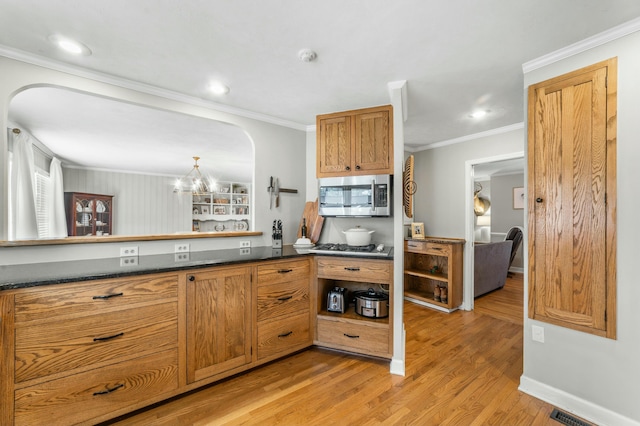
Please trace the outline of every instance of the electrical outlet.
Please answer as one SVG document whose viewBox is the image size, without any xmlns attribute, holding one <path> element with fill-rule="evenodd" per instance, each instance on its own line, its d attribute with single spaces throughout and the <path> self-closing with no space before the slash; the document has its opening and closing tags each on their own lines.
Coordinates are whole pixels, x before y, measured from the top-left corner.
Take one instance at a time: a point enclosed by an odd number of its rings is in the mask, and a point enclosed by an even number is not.
<svg viewBox="0 0 640 426">
<path fill-rule="evenodd" d="M 240 255 L 247 255 L 251 253 L 251 252 L 250 248 L 241 248 L 240 251 Z"/>
<path fill-rule="evenodd" d="M 138 246 L 129 246 L 127 247 L 121 247 L 120 250 L 120 255 L 121 257 L 138 256 L 139 254 L 138 250 Z"/>
<path fill-rule="evenodd" d="M 249 248 L 251 246 L 251 242 L 248 240 L 243 240 L 245 241 L 240 241 L 240 247 L 243 248 Z"/>
<path fill-rule="evenodd" d="M 175 244 L 175 253 L 188 253 L 190 249 L 190 247 L 189 243 L 182 243 L 180 244 Z"/>
<path fill-rule="evenodd" d="M 535 341 L 539 342 L 544 343 L 545 338 L 544 335 L 544 328 L 540 326 L 534 325 L 532 325 L 532 340 Z"/>
<path fill-rule="evenodd" d="M 186 253 L 182 252 L 184 253 L 177 253 L 173 256 L 175 256 L 175 262 L 182 262 L 189 261 L 190 259 L 190 255 L 187 251 Z"/>
<path fill-rule="evenodd" d="M 121 257 L 120 260 L 120 265 L 121 267 L 132 266 L 137 266 L 138 264 L 138 256 L 127 256 L 125 257 Z"/>
</svg>

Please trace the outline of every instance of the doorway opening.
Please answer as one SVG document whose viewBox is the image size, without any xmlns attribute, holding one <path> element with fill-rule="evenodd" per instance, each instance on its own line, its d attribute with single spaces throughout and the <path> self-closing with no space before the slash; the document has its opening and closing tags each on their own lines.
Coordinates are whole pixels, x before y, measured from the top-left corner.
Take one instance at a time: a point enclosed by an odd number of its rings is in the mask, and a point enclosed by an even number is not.
<svg viewBox="0 0 640 426">
<path fill-rule="evenodd" d="M 516 199 L 514 204 L 514 193 L 518 198 L 520 193 L 524 193 L 525 183 L 525 168 L 524 151 L 515 153 L 467 161 L 465 167 L 465 238 L 467 242 L 464 252 L 463 309 L 468 310 L 474 310 L 474 286 L 475 244 L 502 241 L 511 227 L 516 226 L 524 227 L 525 211 L 520 199 Z M 518 260 L 514 260 L 512 268 L 524 271 L 524 252 L 525 242 L 519 247 Z M 474 195 L 480 195 L 486 203 L 478 216 L 474 210 Z"/>
</svg>

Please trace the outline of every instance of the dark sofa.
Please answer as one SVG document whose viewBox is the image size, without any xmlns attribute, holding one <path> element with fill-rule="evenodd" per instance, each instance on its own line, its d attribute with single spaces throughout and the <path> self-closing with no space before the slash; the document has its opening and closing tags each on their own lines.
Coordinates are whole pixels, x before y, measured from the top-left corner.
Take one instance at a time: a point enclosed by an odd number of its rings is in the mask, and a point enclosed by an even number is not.
<svg viewBox="0 0 640 426">
<path fill-rule="evenodd" d="M 505 284 L 510 263 L 512 242 L 510 239 L 506 241 L 483 244 L 478 243 L 474 244 L 474 298 L 503 287 Z"/>
</svg>

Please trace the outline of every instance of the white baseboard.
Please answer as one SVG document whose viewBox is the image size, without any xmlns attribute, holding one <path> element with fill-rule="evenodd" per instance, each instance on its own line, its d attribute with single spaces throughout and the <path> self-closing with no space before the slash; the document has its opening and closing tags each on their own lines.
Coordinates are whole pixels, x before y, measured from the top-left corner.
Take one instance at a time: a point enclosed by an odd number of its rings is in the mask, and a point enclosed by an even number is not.
<svg viewBox="0 0 640 426">
<path fill-rule="evenodd" d="M 394 353 L 390 365 L 390 373 L 396 375 L 405 376 L 405 367 L 406 351 L 405 347 L 406 339 L 406 333 L 403 322 L 402 327 L 402 337 L 400 343 L 399 353 Z"/>
<path fill-rule="evenodd" d="M 520 385 L 518 389 L 523 392 L 553 405 L 562 410 L 599 425 L 632 426 L 640 426 L 640 422 L 629 418 L 576 396 L 529 378 L 523 375 L 520 379 Z"/>
<path fill-rule="evenodd" d="M 524 272 L 524 268 L 520 267 L 510 267 L 508 272 L 517 273 L 523 274 Z"/>
</svg>

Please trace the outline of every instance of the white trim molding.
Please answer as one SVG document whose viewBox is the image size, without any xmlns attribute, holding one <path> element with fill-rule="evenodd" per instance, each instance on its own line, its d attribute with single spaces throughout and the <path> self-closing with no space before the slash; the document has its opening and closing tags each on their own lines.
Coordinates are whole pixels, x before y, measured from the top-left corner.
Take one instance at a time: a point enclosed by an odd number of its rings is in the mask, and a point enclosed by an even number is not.
<svg viewBox="0 0 640 426">
<path fill-rule="evenodd" d="M 639 422 L 603 407 L 563 391 L 522 375 L 520 379 L 520 383 L 519 390 L 534 397 L 553 405 L 561 409 L 591 422 L 602 425 L 631 426 L 640 426 Z"/>
<path fill-rule="evenodd" d="M 520 122 L 514 124 L 481 132 L 443 141 L 430 144 L 425 146 L 413 147 L 405 145 L 405 149 L 410 152 L 416 152 L 431 149 L 442 147 L 455 144 L 477 139 L 501 134 L 524 128 L 524 122 Z"/>
<path fill-rule="evenodd" d="M 525 74 L 537 69 L 544 67 L 572 56 L 589 50 L 604 44 L 626 36 L 635 32 L 640 31 L 640 17 L 632 20 L 607 30 L 578 42 L 555 51 L 535 59 L 527 62 L 522 65 L 523 71 Z"/>
</svg>

